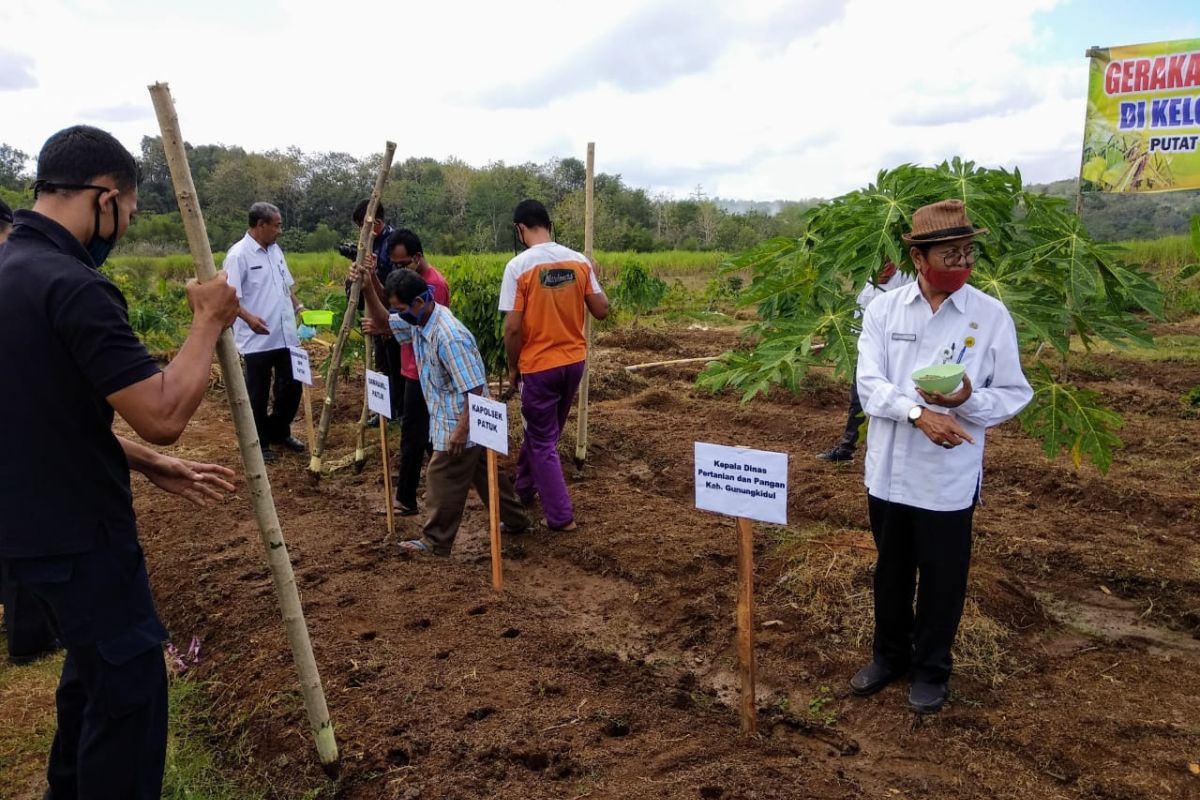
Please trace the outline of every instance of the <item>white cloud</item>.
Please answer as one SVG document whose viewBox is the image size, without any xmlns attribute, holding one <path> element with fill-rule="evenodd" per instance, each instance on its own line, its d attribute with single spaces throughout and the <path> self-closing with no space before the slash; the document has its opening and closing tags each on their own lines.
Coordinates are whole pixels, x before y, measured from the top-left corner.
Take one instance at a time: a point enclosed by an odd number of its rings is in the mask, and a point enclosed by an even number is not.
<svg viewBox="0 0 1200 800">
<path fill-rule="evenodd" d="M 28 56 L 0 47 L 0 92 L 30 89 L 37 87 L 37 80 L 33 70 L 33 60 Z"/>
<path fill-rule="evenodd" d="M 879 169 L 907 160 L 932 162 L 959 155 L 989 164 L 1021 165 L 1029 179 L 1065 178 L 1077 168 L 1087 66 L 1075 47 L 1056 61 L 1033 63 L 1029 43 L 1037 39 L 1036 13 L 1055 4 L 1053 0 L 931 0 L 918 4 L 863 0 L 827 4 L 806 0 L 746 0 L 736 7 L 707 0 L 680 6 L 680 0 L 612 0 L 603 4 L 563 0 L 527 0 L 518 6 L 462 0 L 399 7 L 288 0 L 240 5 L 224 0 L 169 3 L 43 0 L 0 5 L 0 57 L 30 41 L 32 31 L 56 30 L 53 50 L 37 57 L 37 90 L 4 94 L 2 140 L 33 153 L 53 130 L 82 121 L 99 121 L 132 147 L 156 131 L 145 86 L 168 80 L 189 142 L 235 144 L 251 149 L 337 150 L 363 155 L 381 150 L 385 138 L 398 142 L 398 156 L 459 157 L 473 164 L 583 155 L 587 140 L 597 141 L 597 168 L 651 189 L 686 194 L 699 182 L 710 195 L 763 199 L 829 196 L 870 182 Z"/>
</svg>

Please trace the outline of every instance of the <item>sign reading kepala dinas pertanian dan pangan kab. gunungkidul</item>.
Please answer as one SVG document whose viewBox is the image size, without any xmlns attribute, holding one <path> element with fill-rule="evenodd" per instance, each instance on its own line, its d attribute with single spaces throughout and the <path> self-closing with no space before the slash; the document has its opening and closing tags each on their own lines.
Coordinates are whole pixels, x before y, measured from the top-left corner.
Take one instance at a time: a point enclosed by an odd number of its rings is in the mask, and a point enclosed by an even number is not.
<svg viewBox="0 0 1200 800">
<path fill-rule="evenodd" d="M 1118 192 L 1153 192 L 1200 188 L 1200 38 L 1090 50 L 1090 75 L 1081 175 L 1083 191 Z"/>
</svg>

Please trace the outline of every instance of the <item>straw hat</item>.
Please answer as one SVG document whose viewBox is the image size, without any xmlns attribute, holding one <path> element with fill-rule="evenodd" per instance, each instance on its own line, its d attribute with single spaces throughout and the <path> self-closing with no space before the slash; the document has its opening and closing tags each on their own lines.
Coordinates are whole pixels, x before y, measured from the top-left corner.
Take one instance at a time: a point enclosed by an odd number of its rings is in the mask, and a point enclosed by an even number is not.
<svg viewBox="0 0 1200 800">
<path fill-rule="evenodd" d="M 965 213 L 965 205 L 961 200 L 948 199 L 919 208 L 912 216 L 912 232 L 901 236 L 907 244 L 925 244 L 977 236 L 989 232 L 985 228 L 975 228 Z"/>
</svg>

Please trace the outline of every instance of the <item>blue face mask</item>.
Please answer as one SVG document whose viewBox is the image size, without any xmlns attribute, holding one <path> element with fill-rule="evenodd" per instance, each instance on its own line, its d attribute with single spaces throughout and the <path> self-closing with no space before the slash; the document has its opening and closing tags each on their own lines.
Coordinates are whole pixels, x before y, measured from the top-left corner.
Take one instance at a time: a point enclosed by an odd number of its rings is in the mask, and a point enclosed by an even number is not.
<svg viewBox="0 0 1200 800">
<path fill-rule="evenodd" d="M 411 303 L 409 310 L 398 312 L 398 317 L 411 325 L 418 326 L 422 324 L 421 317 L 411 311 Z M 422 310 L 430 304 L 434 302 L 432 288 L 427 288 L 424 293 L 414 300 L 419 299 L 423 301 L 423 305 Z"/>
</svg>

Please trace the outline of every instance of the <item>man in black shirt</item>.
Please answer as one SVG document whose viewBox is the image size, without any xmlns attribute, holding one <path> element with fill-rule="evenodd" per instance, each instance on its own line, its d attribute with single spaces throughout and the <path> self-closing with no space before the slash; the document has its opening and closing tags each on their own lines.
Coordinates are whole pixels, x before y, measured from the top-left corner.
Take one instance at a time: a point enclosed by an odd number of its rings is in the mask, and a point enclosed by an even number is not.
<svg viewBox="0 0 1200 800">
<path fill-rule="evenodd" d="M 374 337 L 375 370 L 388 375 L 392 413 L 391 419 L 398 420 L 402 419 L 404 404 L 404 384 L 401 372 L 401 359 L 399 345 L 391 335 Z M 395 266 L 390 260 L 388 243 L 395 229 L 386 220 L 386 211 L 383 203 L 377 203 L 373 229 L 374 237 L 375 273 L 382 285 Z M 369 200 L 362 200 L 352 212 L 352 221 L 360 231 L 365 219 Z M 371 415 L 368 425 L 377 425 L 378 419 L 376 415 Z M 360 297 L 359 312 L 363 312 L 364 302 Z"/>
<path fill-rule="evenodd" d="M 96 269 L 128 228 L 137 206 L 137 167 L 131 155 L 109 133 L 80 125 L 52 135 L 39 154 L 34 209 L 16 212 L 12 233 L 0 251 L 0 372 L 11 377 L 0 397 L 0 438 L 10 456 L 0 461 L 0 573 L 41 605 L 67 653 L 57 694 L 58 724 L 48 770 L 51 798 L 159 798 L 166 745 L 166 677 L 160 645 L 166 634 L 154 608 L 132 507 L 129 468 L 137 469 L 159 487 L 201 503 L 231 489 L 228 469 L 166 457 L 145 446 L 114 435 L 111 429 L 115 409 L 143 440 L 166 445 L 178 438 L 206 392 L 216 341 L 238 312 L 237 296 L 222 274 L 203 285 L 190 282 L 187 292 L 195 316 L 188 339 L 169 366 L 161 370 L 130 329 L 124 295 Z"/>
</svg>

